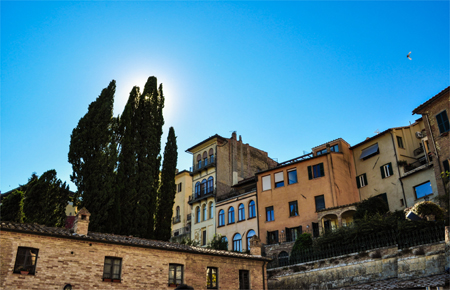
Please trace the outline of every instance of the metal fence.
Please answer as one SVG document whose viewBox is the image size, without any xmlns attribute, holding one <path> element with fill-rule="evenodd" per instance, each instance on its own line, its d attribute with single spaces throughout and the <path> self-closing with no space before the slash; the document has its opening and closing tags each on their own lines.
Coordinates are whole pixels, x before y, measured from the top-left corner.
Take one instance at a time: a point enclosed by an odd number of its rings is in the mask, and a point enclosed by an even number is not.
<svg viewBox="0 0 450 290">
<path fill-rule="evenodd" d="M 295 254 L 288 254 L 284 251 L 278 256 L 272 256 L 272 260 L 267 267 L 268 269 L 308 262 L 361 252 L 384 247 L 397 245 L 398 249 L 404 249 L 410 247 L 431 243 L 438 242 L 445 240 L 445 225 L 435 225 L 424 229 L 406 232 L 391 231 L 372 235 L 359 237 L 348 243 L 344 244 L 329 244 L 319 247 L 315 247 L 301 251 Z"/>
</svg>

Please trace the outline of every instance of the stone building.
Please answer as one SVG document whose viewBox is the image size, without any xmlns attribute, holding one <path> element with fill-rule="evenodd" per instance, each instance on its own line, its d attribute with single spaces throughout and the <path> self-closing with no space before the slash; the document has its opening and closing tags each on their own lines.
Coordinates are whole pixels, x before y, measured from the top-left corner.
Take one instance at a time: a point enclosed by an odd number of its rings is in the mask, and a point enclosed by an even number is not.
<svg viewBox="0 0 450 290">
<path fill-rule="evenodd" d="M 429 152 L 430 139 L 424 133 L 425 127 L 422 117 L 410 125 L 388 129 L 351 147 L 353 153 L 356 170 L 356 180 L 361 201 L 376 195 L 381 197 L 388 203 L 390 211 L 401 210 L 412 206 L 417 202 L 437 195 L 436 181 L 433 170 L 434 159 Z"/>
<path fill-rule="evenodd" d="M 450 127 L 449 123 L 450 105 L 450 97 L 449 93 L 450 87 L 448 87 L 415 109 L 413 110 L 413 114 L 421 114 L 424 120 L 425 126 L 425 136 L 428 137 L 430 147 L 430 151 L 436 162 L 433 163 L 435 177 L 439 194 L 445 194 L 444 183 L 441 177 L 441 173 L 445 171 L 450 171 L 449 167 L 450 157 L 450 140 L 449 135 Z"/>
<path fill-rule="evenodd" d="M 134 237 L 88 232 L 90 214 L 84 208 L 78 212 L 74 229 L 54 228 L 33 224 L 24 224 L 2 221 L 0 227 L 1 262 L 0 271 L 0 289 L 9 289 L 173 289 L 180 284 L 188 284 L 196 289 L 267 289 L 266 264 L 270 260 L 261 256 L 261 249 L 258 245 L 258 240 L 254 239 L 255 245 L 251 255 L 186 246 L 174 243 L 150 240 Z"/>
<path fill-rule="evenodd" d="M 185 238 L 190 238 L 191 228 L 191 209 L 188 203 L 190 194 L 192 193 L 192 179 L 191 172 L 184 170 L 177 173 L 175 177 L 176 191 L 174 203 L 173 208 L 172 225 L 171 242 L 181 242 Z"/>
<path fill-rule="evenodd" d="M 242 180 L 253 176 L 256 172 L 267 169 L 276 165 L 276 162 L 269 158 L 267 153 L 242 142 L 242 138 L 236 139 L 236 134 L 234 131 L 231 138 L 226 138 L 216 135 L 210 137 L 186 150 L 193 155 L 193 167 L 192 174 L 193 194 L 189 198 L 189 203 L 192 207 L 192 216 L 191 239 L 198 241 L 202 246 L 206 246 L 209 241 L 213 238 L 216 232 L 216 226 L 215 203 L 216 197 L 220 199 L 227 196 L 231 191 L 232 186 Z"/>
</svg>

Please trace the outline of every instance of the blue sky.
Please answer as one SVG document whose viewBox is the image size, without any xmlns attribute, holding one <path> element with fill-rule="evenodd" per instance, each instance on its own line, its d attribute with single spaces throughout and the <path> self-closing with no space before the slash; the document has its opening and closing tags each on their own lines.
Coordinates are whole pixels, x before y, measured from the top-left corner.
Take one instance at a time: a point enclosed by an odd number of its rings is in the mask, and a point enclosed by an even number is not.
<svg viewBox="0 0 450 290">
<path fill-rule="evenodd" d="M 33 171 L 39 175 L 50 169 L 55 169 L 62 180 L 69 182 L 71 190 L 77 190 L 70 181 L 71 167 L 67 160 L 71 132 L 92 102 L 112 79 L 116 79 L 115 115 L 121 114 L 131 88 L 136 84 L 142 88 L 148 76 L 156 76 L 163 85 L 166 98 L 164 135 L 161 142 L 164 149 L 169 125 L 175 128 L 179 150 L 178 169 L 190 169 L 193 157 L 184 150 L 215 134 L 230 138 L 232 130 L 242 137 L 244 142 L 268 152 L 269 156 L 281 162 L 301 155 L 315 146 L 340 137 L 353 145 L 387 128 L 406 125 L 418 118 L 411 111 L 449 85 L 449 2 L 365 1 L 219 2 L 144 1 L 42 2 L 1 1 L 1 191 L 5 192 L 27 182 Z M 412 50 L 411 61 L 405 57 Z"/>
</svg>

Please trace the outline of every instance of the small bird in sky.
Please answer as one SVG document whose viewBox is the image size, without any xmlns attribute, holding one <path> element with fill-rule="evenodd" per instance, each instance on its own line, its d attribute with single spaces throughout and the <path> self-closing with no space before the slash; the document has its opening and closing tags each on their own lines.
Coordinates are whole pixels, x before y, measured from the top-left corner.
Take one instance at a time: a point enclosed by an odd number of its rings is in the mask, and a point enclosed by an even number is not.
<svg viewBox="0 0 450 290">
<path fill-rule="evenodd" d="M 410 60 L 412 60 L 411 56 L 410 58 L 411 52 L 411 51 L 407 54 L 407 58 Z"/>
</svg>

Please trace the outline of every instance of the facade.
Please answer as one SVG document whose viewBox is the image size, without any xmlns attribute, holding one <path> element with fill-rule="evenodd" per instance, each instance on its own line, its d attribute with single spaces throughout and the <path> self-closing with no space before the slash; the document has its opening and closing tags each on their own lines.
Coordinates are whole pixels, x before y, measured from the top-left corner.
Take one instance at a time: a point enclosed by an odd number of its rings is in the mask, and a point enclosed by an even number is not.
<svg viewBox="0 0 450 290">
<path fill-rule="evenodd" d="M 253 176 L 258 171 L 267 169 L 272 166 L 275 166 L 276 162 L 269 158 L 268 153 L 243 143 L 241 137 L 237 140 L 235 131 L 230 138 L 225 138 L 218 135 L 217 134 L 201 142 L 186 150 L 193 155 L 192 185 L 193 191 L 188 203 L 192 206 L 192 216 L 191 239 L 199 242 L 201 246 L 206 246 L 209 241 L 213 239 L 217 227 L 215 211 L 216 206 L 215 204 L 216 198 L 221 199 L 227 196 L 232 190 L 232 185 L 236 184 L 240 181 Z"/>
<path fill-rule="evenodd" d="M 190 238 L 191 226 L 191 209 L 188 203 L 190 194 L 192 193 L 192 179 L 191 172 L 184 170 L 177 173 L 175 179 L 176 189 L 176 193 L 173 208 L 172 227 L 171 242 L 180 242 L 186 238 Z"/>
<path fill-rule="evenodd" d="M 413 110 L 413 114 L 421 114 L 424 120 L 425 126 L 425 132 L 429 142 L 429 149 L 435 160 L 433 163 L 435 177 L 439 194 L 445 194 L 445 190 L 444 183 L 441 177 L 441 172 L 450 171 L 449 167 L 450 157 L 450 140 L 449 135 L 450 127 L 449 123 L 450 109 L 450 98 L 449 93 L 450 87 L 448 87 L 415 109 Z"/>
<path fill-rule="evenodd" d="M 425 198 L 431 198 L 437 194 L 436 180 L 432 168 L 433 159 L 429 152 L 429 140 L 423 133 L 425 129 L 423 119 L 421 118 L 408 126 L 392 128 L 386 130 L 351 147 L 353 153 L 356 170 L 356 181 L 361 201 L 374 196 L 381 196 L 389 206 L 390 211 L 401 210 L 411 206 Z"/>
<path fill-rule="evenodd" d="M 217 234 L 228 241 L 228 250 L 243 252 L 250 250 L 250 239 L 258 233 L 257 209 L 256 204 L 257 200 L 256 183 L 256 178 L 252 177 L 241 181 L 233 186 L 233 194 L 216 201 L 216 209 Z"/>
<path fill-rule="evenodd" d="M 318 236 L 322 229 L 336 227 L 342 225 L 342 216 L 324 216 L 319 222 L 317 213 L 323 209 L 350 204 L 360 201 L 355 182 L 355 173 L 352 155 L 349 144 L 342 139 L 337 139 L 330 142 L 314 148 L 312 153 L 281 163 L 275 168 L 257 173 L 257 177 L 259 233 L 262 242 L 268 245 L 291 242 L 290 248 L 298 236 L 304 231 L 311 232 L 314 236 Z"/>
<path fill-rule="evenodd" d="M 0 288 L 5 289 L 173 289 L 180 284 L 187 284 L 195 289 L 267 289 L 266 263 L 270 260 L 260 255 L 261 251 L 254 251 L 255 255 L 212 250 L 166 242 L 142 239 L 133 237 L 88 232 L 90 214 L 83 208 L 78 213 L 73 231 L 61 228 L 52 228 L 34 224 L 21 224 L 2 221 L 0 228 L 1 253 Z"/>
</svg>

